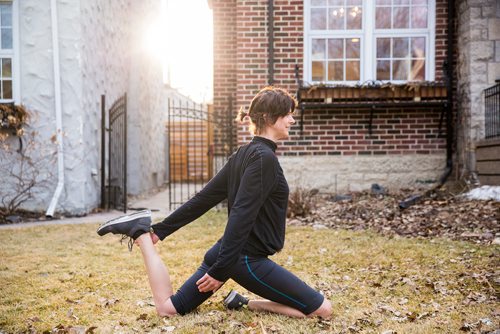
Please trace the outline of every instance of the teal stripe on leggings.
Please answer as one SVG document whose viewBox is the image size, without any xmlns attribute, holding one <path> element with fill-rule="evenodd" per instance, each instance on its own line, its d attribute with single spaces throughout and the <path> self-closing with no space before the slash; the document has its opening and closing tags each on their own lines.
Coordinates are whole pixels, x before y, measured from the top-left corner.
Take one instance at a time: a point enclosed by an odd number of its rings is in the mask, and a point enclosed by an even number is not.
<svg viewBox="0 0 500 334">
<path fill-rule="evenodd" d="M 258 282 L 267 287 L 273 291 L 290 300 L 298 304 L 302 307 L 305 308 L 307 305 L 304 304 L 285 294 L 277 290 L 264 282 L 257 277 L 252 270 L 248 262 L 248 256 L 245 256 L 245 260 L 248 270 L 250 273 Z"/>
</svg>

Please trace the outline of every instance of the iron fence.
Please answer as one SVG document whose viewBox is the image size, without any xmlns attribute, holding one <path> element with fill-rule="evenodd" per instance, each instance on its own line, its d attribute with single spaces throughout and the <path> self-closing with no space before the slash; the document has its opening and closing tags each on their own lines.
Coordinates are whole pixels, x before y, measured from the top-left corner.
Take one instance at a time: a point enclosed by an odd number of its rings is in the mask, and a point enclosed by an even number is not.
<svg viewBox="0 0 500 334">
<path fill-rule="evenodd" d="M 500 138 L 500 81 L 495 86 L 485 89 L 485 139 L 494 138 Z"/>
<path fill-rule="evenodd" d="M 231 109 L 220 111 L 214 111 L 211 106 L 193 103 L 168 100 L 168 119 L 167 123 L 168 141 L 169 170 L 168 175 L 169 209 L 173 210 L 182 204 L 200 190 L 222 167 L 234 149 L 235 145 L 234 129 L 232 125 Z"/>
</svg>

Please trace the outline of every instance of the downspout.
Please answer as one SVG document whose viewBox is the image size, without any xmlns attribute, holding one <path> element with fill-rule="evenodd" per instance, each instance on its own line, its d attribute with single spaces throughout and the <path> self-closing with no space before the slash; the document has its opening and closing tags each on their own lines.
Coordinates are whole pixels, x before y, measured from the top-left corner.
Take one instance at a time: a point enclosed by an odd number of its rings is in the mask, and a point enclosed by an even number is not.
<svg viewBox="0 0 500 334">
<path fill-rule="evenodd" d="M 268 57 L 268 85 L 274 85 L 274 0 L 268 0 Z"/>
<path fill-rule="evenodd" d="M 53 56 L 54 87 L 56 122 L 57 151 L 58 167 L 58 181 L 57 186 L 52 198 L 49 206 L 46 212 L 46 216 L 52 218 L 64 185 L 64 165 L 63 142 L 62 115 L 60 78 L 58 31 L 58 26 L 57 5 L 56 0 L 51 0 L 51 14 L 52 34 Z"/>
<path fill-rule="evenodd" d="M 443 67 L 446 84 L 447 96 L 446 107 L 446 167 L 437 185 L 423 194 L 410 196 L 399 203 L 399 209 L 405 209 L 413 205 L 423 198 L 428 196 L 433 192 L 444 184 L 450 175 L 453 169 L 453 104 L 453 85 L 454 65 L 453 67 L 454 55 L 455 21 L 455 0 L 448 0 L 447 3 L 448 16 L 447 29 L 447 57 Z"/>
<path fill-rule="evenodd" d="M 445 171 L 441 178 L 440 177 L 439 187 L 444 184 L 451 173 L 453 168 L 453 111 L 453 106 L 454 100 L 453 96 L 454 54 L 455 24 L 455 0 L 448 0 L 447 4 L 448 8 L 447 37 L 448 41 L 447 46 L 447 63 L 445 76 L 446 76 L 447 99 L 446 112 L 446 118 L 447 122 L 446 127 L 447 134 L 446 141 L 446 166 Z"/>
</svg>

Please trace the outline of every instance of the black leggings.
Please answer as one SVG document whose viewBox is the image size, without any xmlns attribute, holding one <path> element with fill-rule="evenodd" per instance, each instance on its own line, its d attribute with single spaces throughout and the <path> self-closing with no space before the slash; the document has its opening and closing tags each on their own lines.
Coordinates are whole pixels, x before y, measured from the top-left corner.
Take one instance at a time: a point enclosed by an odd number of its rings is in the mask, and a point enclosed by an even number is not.
<svg viewBox="0 0 500 334">
<path fill-rule="evenodd" d="M 296 309 L 307 315 L 313 312 L 319 308 L 323 302 L 324 298 L 320 293 L 313 289 L 293 274 L 274 262 L 265 257 L 253 257 L 245 255 L 241 255 L 239 259 L 233 266 L 229 277 L 248 290 L 264 298 Z M 200 293 L 195 282 L 202 277 L 215 262 L 220 249 L 220 243 L 218 242 L 208 250 L 201 265 L 198 269 L 181 287 L 171 298 L 171 300 L 177 312 L 182 315 L 190 312 L 195 309 L 213 294 L 213 292 Z"/>
</svg>

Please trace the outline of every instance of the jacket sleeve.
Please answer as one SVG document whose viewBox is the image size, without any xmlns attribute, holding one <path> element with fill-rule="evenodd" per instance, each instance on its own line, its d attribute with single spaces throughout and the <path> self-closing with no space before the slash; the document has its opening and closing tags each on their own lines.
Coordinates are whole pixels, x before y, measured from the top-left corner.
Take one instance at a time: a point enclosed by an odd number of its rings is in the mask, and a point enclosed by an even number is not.
<svg viewBox="0 0 500 334">
<path fill-rule="evenodd" d="M 154 233 L 162 240 L 180 228 L 197 219 L 210 209 L 222 201 L 227 198 L 227 189 L 229 161 L 207 184 L 202 190 L 167 217 L 161 222 L 152 226 Z"/>
<path fill-rule="evenodd" d="M 253 227 L 261 207 L 275 186 L 277 178 L 276 158 L 273 153 L 263 152 L 265 153 L 258 152 L 250 160 L 249 164 L 244 170 L 234 202 L 232 206 L 224 234 L 222 238 L 221 246 L 217 260 L 207 272 L 212 277 L 220 281 L 226 281 L 229 277 L 228 272 L 230 268 L 238 259 L 242 249 L 245 244 L 249 234 Z"/>
</svg>

